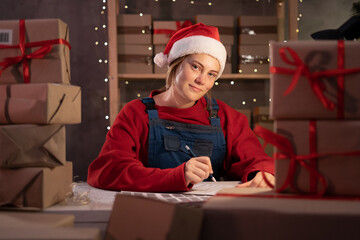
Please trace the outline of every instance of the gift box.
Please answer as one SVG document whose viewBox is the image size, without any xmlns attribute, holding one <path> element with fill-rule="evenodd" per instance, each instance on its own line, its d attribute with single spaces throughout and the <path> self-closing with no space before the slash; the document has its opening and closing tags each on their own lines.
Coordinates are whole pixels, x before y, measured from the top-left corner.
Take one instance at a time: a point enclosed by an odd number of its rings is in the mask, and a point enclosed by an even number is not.
<svg viewBox="0 0 360 240">
<path fill-rule="evenodd" d="M 253 127 L 260 126 L 265 128 L 271 131 L 273 131 L 274 127 L 274 120 L 270 119 L 269 116 L 269 106 L 256 106 L 258 107 L 254 107 L 252 112 L 253 114 Z M 266 145 L 264 150 L 265 152 L 268 156 L 273 157 L 274 148 L 272 145 L 268 144 L 269 145 Z M 258 137 L 259 140 L 262 145 L 264 144 L 264 140 Z"/>
<path fill-rule="evenodd" d="M 234 43 L 234 31 L 235 33 L 234 24 L 234 18 L 233 16 L 225 15 L 196 15 L 194 20 L 198 23 L 204 23 L 204 24 L 217 27 L 219 31 L 220 37 L 221 42 L 225 45 L 233 45 Z"/>
<path fill-rule="evenodd" d="M 184 21 L 153 21 L 153 44 L 156 45 L 162 45 L 162 44 L 166 45 L 170 39 L 173 34 L 177 31 L 181 29 L 192 25 L 192 23 L 189 19 Z"/>
<path fill-rule="evenodd" d="M 311 194 L 342 195 L 360 195 L 360 186 L 356 183 L 360 177 L 360 146 L 359 142 L 360 130 L 360 121 L 322 120 L 315 121 L 297 120 L 276 120 L 274 125 L 275 131 L 279 136 L 270 136 L 272 141 L 276 141 L 275 150 L 278 154 L 275 160 L 276 175 L 275 190 L 281 192 L 290 192 Z"/>
<path fill-rule="evenodd" d="M 117 17 L 117 40 L 118 44 L 141 44 L 150 45 L 152 42 L 152 19 L 151 15 L 147 14 L 140 15 L 138 14 L 118 14 Z"/>
<path fill-rule="evenodd" d="M 144 45 L 122 44 L 118 44 L 118 73 L 153 73 L 153 45 Z"/>
<path fill-rule="evenodd" d="M 10 208 L 15 209 L 19 208 L 26 209 L 43 209 L 64 200 L 68 194 L 70 194 L 72 190 L 71 186 L 72 182 L 72 162 L 66 162 L 65 166 L 60 166 L 52 168 L 31 168 L 33 167 L 14 169 L 8 169 L 0 168 L 0 180 L 1 184 L 0 193 L 0 204 L 1 208 Z"/>
<path fill-rule="evenodd" d="M 200 239 L 212 240 L 225 239 L 289 239 L 294 240 L 315 239 L 319 240 L 334 239 L 354 239 L 354 236 L 360 236 L 360 230 L 358 226 L 360 223 L 360 209 L 358 200 L 331 199 L 318 199 L 310 197 L 306 198 L 298 195 L 282 194 L 275 194 L 272 190 L 261 188 L 250 188 L 231 188 L 220 190 L 216 196 L 212 197 L 201 206 L 204 213 L 204 220 Z"/>
<path fill-rule="evenodd" d="M 62 239 L 83 240 L 90 240 L 101 239 L 100 230 L 95 228 L 80 228 L 74 227 L 74 222 L 75 218 L 74 215 L 58 213 L 48 213 L 29 211 L 25 212 L 15 211 L 0 211 L 0 239 L 26 240 L 27 239 L 31 240 L 36 239 L 45 239 L 49 240 L 54 239 L 58 240 Z"/>
<path fill-rule="evenodd" d="M 271 40 L 278 41 L 277 28 L 277 16 L 239 16 L 238 19 L 239 43 L 239 45 L 245 44 L 249 44 L 253 45 L 257 44 L 262 45 L 267 45 Z"/>
<path fill-rule="evenodd" d="M 256 106 L 258 107 L 254 107 L 252 112 L 253 116 L 253 122 L 254 126 L 259 125 L 273 131 L 273 128 L 274 120 L 273 120 L 269 118 L 269 114 L 270 110 L 269 111 L 269 106 Z"/>
<path fill-rule="evenodd" d="M 175 240 L 180 239 L 195 240 L 199 239 L 200 232 L 202 224 L 202 212 L 200 208 L 188 207 L 177 204 L 136 196 L 130 196 L 117 194 L 113 207 L 109 221 L 105 239 L 109 240 L 116 239 L 154 239 L 161 240 L 170 239 Z"/>
<path fill-rule="evenodd" d="M 77 86 L 65 84 L 42 83 L 34 84 L 22 84 L 0 85 L 0 123 L 3 124 L 15 123 L 20 124 L 73 124 L 81 122 L 81 88 Z"/>
<path fill-rule="evenodd" d="M 62 228 L 46 227 L 41 228 L 37 228 L 33 229 L 25 228 L 27 229 L 16 228 L 12 228 L 0 229 L 1 234 L 0 236 L 0 240 L 32 240 L 36 239 L 39 240 L 43 239 L 50 240 L 102 240 L 101 231 L 97 228 L 88 227 L 74 228 Z"/>
<path fill-rule="evenodd" d="M 69 32 L 67 24 L 59 19 L 30 19 L 26 20 L 0 20 L 0 30 L 7 34 L 8 43 L 2 42 L 0 46 L 0 71 L 2 70 L 0 77 L 0 84 L 29 83 L 59 83 L 70 84 L 70 57 Z M 20 43 L 25 45 L 24 52 L 21 52 Z M 23 68 L 27 69 L 24 75 Z M 21 43 L 19 39 L 25 39 Z"/>
<path fill-rule="evenodd" d="M 329 40 L 317 41 L 305 41 L 271 42 L 270 47 L 270 57 L 271 61 L 270 66 L 270 95 L 271 99 L 270 106 L 270 117 L 274 119 L 360 119 L 360 97 L 359 93 L 360 87 L 360 61 L 358 61 L 358 54 L 360 47 L 359 43 L 351 41 L 333 41 Z"/>
<path fill-rule="evenodd" d="M 66 161 L 66 148 L 65 125 L 33 125 L 27 124 L 25 125 L 0 125 L 0 144 L 1 148 L 0 161 L 0 167 L 3 168 L 39 167 L 51 167 L 64 165 Z"/>
<path fill-rule="evenodd" d="M 74 227 L 74 219 L 75 219 L 74 215 L 66 214 L 54 214 L 34 212 L 28 212 L 6 211 L 2 211 L 0 214 L 0 229 L 10 229 L 8 228 L 25 229 L 43 228 L 54 227 Z"/>
<path fill-rule="evenodd" d="M 268 74 L 269 72 L 269 46 L 267 45 L 240 45 L 238 49 L 239 60 L 238 71 L 239 73 L 246 74 Z"/>
</svg>

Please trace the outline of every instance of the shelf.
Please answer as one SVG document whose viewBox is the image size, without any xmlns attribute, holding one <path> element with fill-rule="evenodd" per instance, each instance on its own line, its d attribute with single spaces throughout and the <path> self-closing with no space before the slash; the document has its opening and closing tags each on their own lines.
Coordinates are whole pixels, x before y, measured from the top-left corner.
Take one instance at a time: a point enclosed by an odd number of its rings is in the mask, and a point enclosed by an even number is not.
<svg viewBox="0 0 360 240">
<path fill-rule="evenodd" d="M 135 80 L 133 81 L 140 80 L 152 79 L 157 80 L 165 80 L 166 76 L 166 74 L 118 74 L 119 81 L 120 80 Z M 252 79 L 256 80 L 263 79 L 269 79 L 269 74 L 223 74 L 219 80 L 228 79 L 244 79 L 248 80 Z"/>
</svg>

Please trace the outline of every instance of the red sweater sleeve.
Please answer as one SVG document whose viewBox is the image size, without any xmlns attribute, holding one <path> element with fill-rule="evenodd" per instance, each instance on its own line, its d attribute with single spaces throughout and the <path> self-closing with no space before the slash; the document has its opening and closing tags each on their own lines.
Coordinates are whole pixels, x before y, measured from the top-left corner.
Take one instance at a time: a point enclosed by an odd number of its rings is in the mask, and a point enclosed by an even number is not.
<svg viewBox="0 0 360 240">
<path fill-rule="evenodd" d="M 148 120 L 145 111 L 145 107 L 140 100 L 135 100 L 125 106 L 119 114 L 107 135 L 106 140 L 98 156 L 90 165 L 88 169 L 88 182 L 91 186 L 104 189 L 115 190 L 148 191 L 159 192 L 186 191 L 190 189 L 186 186 L 184 174 L 184 164 L 172 169 L 166 169 L 150 168 L 146 167 L 147 163 L 148 135 Z"/>
<path fill-rule="evenodd" d="M 274 175 L 274 161 L 264 151 L 257 137 L 249 126 L 248 120 L 245 115 L 237 111 L 220 101 L 219 101 L 219 107 L 223 110 L 218 112 L 221 119 L 221 123 L 226 137 L 227 147 L 227 151 L 224 165 L 228 178 L 232 180 L 239 180 L 246 182 L 248 179 L 250 173 L 260 171 L 264 171 Z"/>
</svg>

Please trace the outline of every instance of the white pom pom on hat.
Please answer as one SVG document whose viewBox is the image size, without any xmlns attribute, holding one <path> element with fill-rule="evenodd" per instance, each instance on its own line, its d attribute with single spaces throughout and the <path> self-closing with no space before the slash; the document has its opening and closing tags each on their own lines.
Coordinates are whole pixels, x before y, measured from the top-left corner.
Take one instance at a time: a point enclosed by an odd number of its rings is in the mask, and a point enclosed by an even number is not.
<svg viewBox="0 0 360 240">
<path fill-rule="evenodd" d="M 168 61 L 167 55 L 164 55 L 161 51 L 161 53 L 156 54 L 155 58 L 154 56 L 154 61 L 157 66 L 162 67 L 166 66 L 168 64 L 167 60 Z"/>
<path fill-rule="evenodd" d="M 226 50 L 224 46 L 220 41 L 219 33 L 217 28 L 212 26 L 208 26 L 202 23 L 197 23 L 197 24 L 178 30 L 169 40 L 163 53 L 159 53 L 155 55 L 154 60 L 155 64 L 160 67 L 168 66 L 175 60 L 180 57 L 191 54 L 200 53 L 205 53 L 217 59 L 220 65 L 220 69 L 217 78 L 219 78 L 223 71 L 225 67 L 226 59 Z"/>
</svg>

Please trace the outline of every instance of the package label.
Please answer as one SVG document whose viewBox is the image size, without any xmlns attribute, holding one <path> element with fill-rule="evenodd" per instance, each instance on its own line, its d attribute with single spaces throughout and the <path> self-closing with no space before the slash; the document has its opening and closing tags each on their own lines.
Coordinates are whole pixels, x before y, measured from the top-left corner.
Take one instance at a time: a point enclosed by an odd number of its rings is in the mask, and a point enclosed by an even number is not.
<svg viewBox="0 0 360 240">
<path fill-rule="evenodd" d="M 0 44 L 6 45 L 10 45 L 14 44 L 12 43 L 13 39 L 12 41 L 13 35 L 13 30 L 11 29 L 0 29 Z"/>
</svg>

